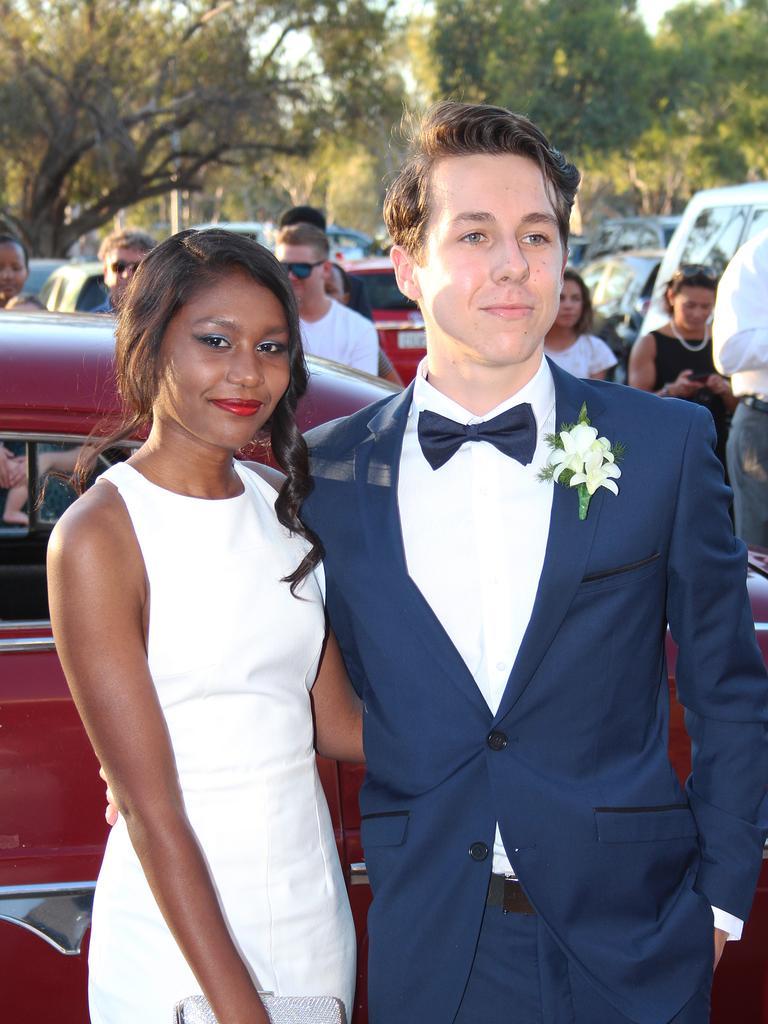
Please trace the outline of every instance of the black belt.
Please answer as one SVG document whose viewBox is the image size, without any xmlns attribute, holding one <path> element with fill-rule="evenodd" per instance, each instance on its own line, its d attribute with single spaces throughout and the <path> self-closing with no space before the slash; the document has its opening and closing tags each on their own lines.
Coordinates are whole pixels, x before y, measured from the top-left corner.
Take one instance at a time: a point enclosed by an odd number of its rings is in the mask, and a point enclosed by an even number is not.
<svg viewBox="0 0 768 1024">
<path fill-rule="evenodd" d="M 505 913 L 519 913 L 533 915 L 535 911 L 524 892 L 520 883 L 517 879 L 500 874 L 492 874 L 486 902 L 488 906 L 501 906 Z"/>
<path fill-rule="evenodd" d="M 761 399 L 753 395 L 742 396 L 742 401 L 744 405 L 757 411 L 768 414 L 768 402 Z"/>
</svg>

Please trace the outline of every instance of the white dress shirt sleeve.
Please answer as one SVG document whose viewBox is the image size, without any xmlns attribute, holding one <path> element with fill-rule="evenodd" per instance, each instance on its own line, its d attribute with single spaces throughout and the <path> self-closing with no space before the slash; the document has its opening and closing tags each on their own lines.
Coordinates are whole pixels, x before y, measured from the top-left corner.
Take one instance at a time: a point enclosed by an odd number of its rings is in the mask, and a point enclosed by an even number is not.
<svg viewBox="0 0 768 1024">
<path fill-rule="evenodd" d="M 768 366 L 768 230 L 755 237 L 739 249 L 728 265 L 719 283 L 713 321 L 713 350 L 715 363 L 719 371 L 729 376 L 746 371 L 765 370 Z"/>
<path fill-rule="evenodd" d="M 743 924 L 742 920 L 714 906 L 712 907 L 714 922 L 714 927 L 726 932 L 728 936 L 727 941 L 735 941 L 740 940 L 742 934 Z"/>
</svg>

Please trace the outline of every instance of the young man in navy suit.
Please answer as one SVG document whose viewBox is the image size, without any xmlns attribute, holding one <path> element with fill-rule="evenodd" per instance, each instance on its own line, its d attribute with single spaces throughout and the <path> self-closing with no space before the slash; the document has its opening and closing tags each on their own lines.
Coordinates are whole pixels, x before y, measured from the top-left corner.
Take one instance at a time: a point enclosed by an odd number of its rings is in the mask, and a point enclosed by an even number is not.
<svg viewBox="0 0 768 1024">
<path fill-rule="evenodd" d="M 768 689 L 745 590 L 745 547 L 733 538 L 711 416 L 694 405 L 600 382 L 577 380 L 543 359 L 543 339 L 557 312 L 578 173 L 528 120 L 500 108 L 443 102 L 422 123 L 413 154 L 388 192 L 385 213 L 399 287 L 422 308 L 429 354 L 406 392 L 309 434 L 315 485 L 303 515 L 325 544 L 328 610 L 351 677 L 364 700 L 367 777 L 361 794 L 362 836 L 371 884 L 369 992 L 370 1024 L 701 1024 L 708 1019 L 712 971 L 728 935 L 737 938 L 753 897 L 764 841 Z M 664 646 L 667 624 L 678 644 L 677 685 L 693 747 L 693 774 L 682 789 L 667 756 L 668 693 Z M 551 479 L 552 436 L 563 430 L 565 477 Z M 594 428 L 568 429 L 586 415 Z"/>
</svg>

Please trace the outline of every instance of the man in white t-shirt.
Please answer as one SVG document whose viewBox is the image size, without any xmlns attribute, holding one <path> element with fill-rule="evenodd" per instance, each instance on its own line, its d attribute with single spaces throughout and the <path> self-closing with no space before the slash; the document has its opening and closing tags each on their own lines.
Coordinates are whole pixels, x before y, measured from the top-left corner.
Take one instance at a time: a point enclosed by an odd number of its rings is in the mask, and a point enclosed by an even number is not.
<svg viewBox="0 0 768 1024">
<path fill-rule="evenodd" d="M 276 254 L 288 273 L 299 307 L 303 340 L 306 351 L 375 375 L 378 370 L 379 343 L 376 329 L 369 320 L 326 295 L 325 282 L 330 270 L 328 241 L 326 235 L 314 225 L 301 223 L 284 228 L 278 234 Z"/>
</svg>

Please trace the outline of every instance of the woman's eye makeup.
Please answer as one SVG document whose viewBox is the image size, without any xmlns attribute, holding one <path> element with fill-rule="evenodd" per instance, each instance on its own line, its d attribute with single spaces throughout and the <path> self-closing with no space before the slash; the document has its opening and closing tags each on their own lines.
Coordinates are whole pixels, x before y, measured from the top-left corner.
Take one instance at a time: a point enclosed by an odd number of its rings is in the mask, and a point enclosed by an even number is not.
<svg viewBox="0 0 768 1024">
<path fill-rule="evenodd" d="M 258 345 L 258 351 L 265 352 L 269 354 L 281 354 L 287 352 L 289 347 L 287 342 L 272 340 L 265 340 Z"/>
<path fill-rule="evenodd" d="M 207 346 L 214 349 L 218 349 L 230 347 L 228 339 L 221 335 L 217 334 L 205 334 L 201 335 L 195 335 L 198 341 Z"/>
</svg>

